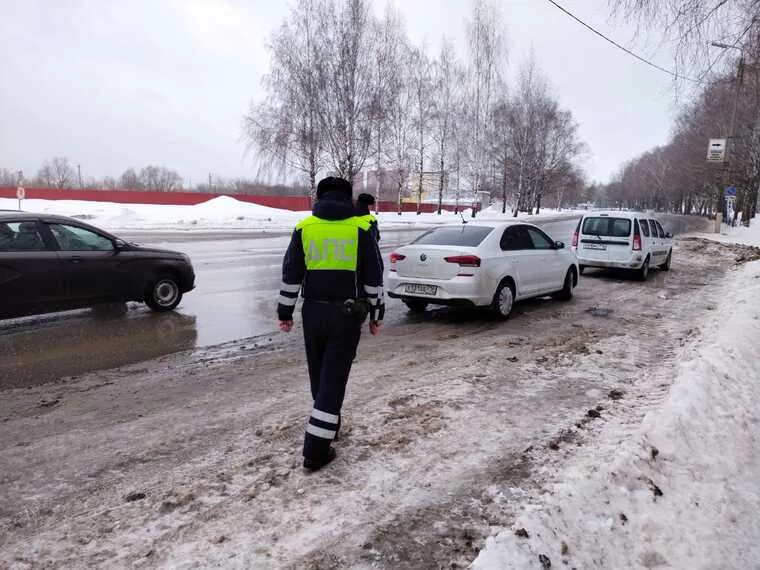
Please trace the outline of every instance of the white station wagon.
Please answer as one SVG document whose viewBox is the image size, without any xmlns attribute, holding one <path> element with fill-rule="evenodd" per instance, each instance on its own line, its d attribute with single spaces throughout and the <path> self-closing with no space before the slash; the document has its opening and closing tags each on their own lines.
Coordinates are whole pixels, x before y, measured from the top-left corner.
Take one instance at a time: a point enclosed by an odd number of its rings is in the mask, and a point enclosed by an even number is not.
<svg viewBox="0 0 760 570">
<path fill-rule="evenodd" d="M 665 231 L 659 221 L 650 214 L 618 211 L 619 212 L 589 212 L 582 217 L 573 236 L 572 246 L 576 253 L 581 272 L 587 267 L 633 270 L 641 280 L 647 280 L 651 267 L 657 267 L 667 272 L 671 266 L 673 243 L 673 236 Z"/>
<path fill-rule="evenodd" d="M 578 281 L 579 269 L 573 251 L 534 225 L 516 222 L 488 224 L 473 222 L 437 227 L 426 232 L 410 244 L 391 253 L 389 273 L 386 279 L 386 286 L 389 297 L 401 299 L 414 313 L 424 311 L 428 305 L 460 305 L 491 308 L 501 318 L 508 319 L 515 301 L 524 299 L 551 295 L 558 299 L 569 300 Z"/>
</svg>

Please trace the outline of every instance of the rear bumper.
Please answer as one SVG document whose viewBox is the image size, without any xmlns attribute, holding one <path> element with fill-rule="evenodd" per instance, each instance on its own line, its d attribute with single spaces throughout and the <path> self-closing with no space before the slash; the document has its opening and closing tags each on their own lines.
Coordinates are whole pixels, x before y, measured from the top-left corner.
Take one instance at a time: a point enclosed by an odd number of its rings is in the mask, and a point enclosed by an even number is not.
<svg viewBox="0 0 760 570">
<path fill-rule="evenodd" d="M 485 291 L 480 278 L 476 277 L 458 277 L 448 280 L 441 280 L 405 277 L 400 277 L 391 273 L 385 278 L 387 294 L 390 298 L 424 300 L 432 304 L 451 306 L 482 306 L 489 305 L 492 300 L 493 292 Z M 414 284 L 433 285 L 437 287 L 436 295 L 408 294 L 405 289 L 406 284 Z"/>
<path fill-rule="evenodd" d="M 577 253 L 577 260 L 579 265 L 585 267 L 597 268 L 620 269 L 628 270 L 641 268 L 645 259 L 645 255 L 641 252 L 634 252 L 628 259 L 611 261 L 585 258 L 584 258 L 579 250 Z"/>
<path fill-rule="evenodd" d="M 455 307 L 475 307 L 479 305 L 470 299 L 453 299 L 455 298 L 448 299 L 429 297 L 406 295 L 401 295 L 389 292 L 388 295 L 390 298 L 399 299 L 403 301 L 410 300 L 420 301 L 421 300 L 429 302 L 431 304 Z"/>
</svg>

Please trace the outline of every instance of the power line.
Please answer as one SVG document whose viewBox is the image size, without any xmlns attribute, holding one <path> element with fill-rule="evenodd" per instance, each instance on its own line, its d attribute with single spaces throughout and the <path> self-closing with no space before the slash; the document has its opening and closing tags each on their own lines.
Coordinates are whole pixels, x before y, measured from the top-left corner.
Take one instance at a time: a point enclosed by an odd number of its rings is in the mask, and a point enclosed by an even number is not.
<svg viewBox="0 0 760 570">
<path fill-rule="evenodd" d="M 702 79 L 695 79 L 681 75 L 673 71 L 660 66 L 646 59 L 630 50 L 602 33 L 576 16 L 553 0 L 546 0 L 551 4 L 591 31 L 619 49 L 648 65 L 677 79 L 681 79 L 696 83 L 703 83 Z"/>
</svg>

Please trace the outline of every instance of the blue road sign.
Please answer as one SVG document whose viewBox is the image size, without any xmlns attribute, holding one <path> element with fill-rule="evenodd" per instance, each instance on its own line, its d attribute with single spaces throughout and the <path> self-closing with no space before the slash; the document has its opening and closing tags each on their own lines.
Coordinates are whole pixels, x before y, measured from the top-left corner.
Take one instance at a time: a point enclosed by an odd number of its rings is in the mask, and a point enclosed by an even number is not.
<svg viewBox="0 0 760 570">
<path fill-rule="evenodd" d="M 728 197 L 736 197 L 737 190 L 735 186 L 729 186 L 725 188 L 725 196 Z"/>
</svg>

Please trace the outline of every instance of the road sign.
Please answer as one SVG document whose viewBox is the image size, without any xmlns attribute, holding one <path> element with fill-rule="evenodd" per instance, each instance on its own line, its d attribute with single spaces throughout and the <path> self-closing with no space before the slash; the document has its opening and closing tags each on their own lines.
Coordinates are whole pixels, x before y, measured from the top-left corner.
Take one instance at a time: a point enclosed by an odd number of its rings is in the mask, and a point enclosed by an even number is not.
<svg viewBox="0 0 760 570">
<path fill-rule="evenodd" d="M 707 162 L 719 162 L 721 163 L 725 161 L 726 149 L 726 139 L 709 139 L 709 143 L 707 155 Z"/>
<path fill-rule="evenodd" d="M 19 186 L 17 189 L 16 196 L 18 200 L 22 200 L 25 199 L 25 190 L 23 187 Z"/>
<path fill-rule="evenodd" d="M 737 190 L 735 186 L 729 186 L 725 188 L 725 197 L 728 198 L 735 198 L 737 193 Z"/>
</svg>

